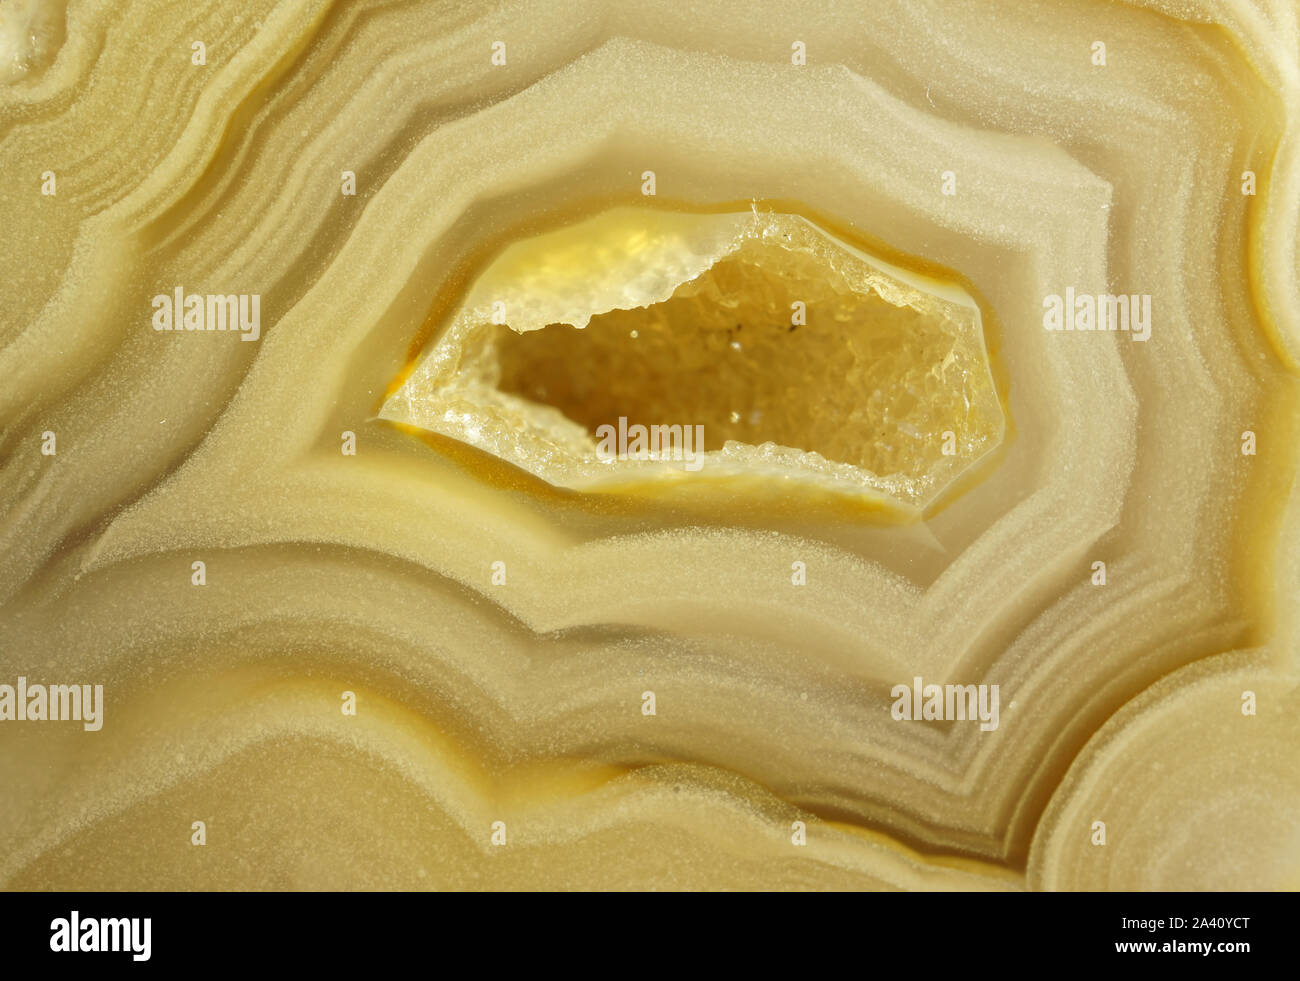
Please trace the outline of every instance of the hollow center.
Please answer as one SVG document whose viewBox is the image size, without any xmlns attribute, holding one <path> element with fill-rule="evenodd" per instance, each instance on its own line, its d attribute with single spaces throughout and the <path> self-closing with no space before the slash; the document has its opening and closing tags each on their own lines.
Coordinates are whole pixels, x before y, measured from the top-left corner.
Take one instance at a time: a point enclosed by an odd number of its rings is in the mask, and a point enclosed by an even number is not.
<svg viewBox="0 0 1300 981">
<path fill-rule="evenodd" d="M 583 330 L 561 323 L 519 334 L 507 326 L 492 327 L 501 392 L 554 408 L 592 433 L 625 417 L 628 425 L 702 425 L 706 450 L 720 449 L 729 441 L 760 445 L 768 442 L 813 453 L 883 475 L 922 477 L 945 456 L 967 455 L 995 437 L 996 421 L 975 410 L 988 375 L 981 345 L 945 316 L 891 303 L 873 291 L 855 291 L 811 254 L 755 243 L 723 259 L 658 304 L 597 314 Z"/>
<path fill-rule="evenodd" d="M 703 214 L 620 207 L 545 234 L 513 243 L 483 271 L 450 321 L 386 402 L 380 417 L 461 440 L 561 487 L 623 489 L 645 479 L 677 486 L 703 469 L 727 478 L 783 479 L 923 509 L 1005 437 L 1006 417 L 994 381 L 977 301 L 956 283 L 890 263 L 794 214 L 751 211 Z"/>
</svg>

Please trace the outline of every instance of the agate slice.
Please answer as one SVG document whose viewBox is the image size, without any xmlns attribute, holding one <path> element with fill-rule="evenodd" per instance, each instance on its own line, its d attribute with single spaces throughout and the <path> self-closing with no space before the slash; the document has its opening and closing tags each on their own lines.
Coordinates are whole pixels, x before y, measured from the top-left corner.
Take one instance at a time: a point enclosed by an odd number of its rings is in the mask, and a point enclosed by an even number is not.
<svg viewBox="0 0 1300 981">
<path fill-rule="evenodd" d="M 493 0 L 0 0 L 0 889 L 422 889 L 1276 890 L 1300 885 L 1300 17 L 1294 0 L 718 0 Z"/>
</svg>

